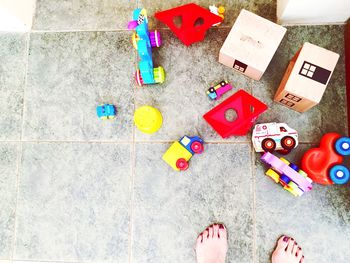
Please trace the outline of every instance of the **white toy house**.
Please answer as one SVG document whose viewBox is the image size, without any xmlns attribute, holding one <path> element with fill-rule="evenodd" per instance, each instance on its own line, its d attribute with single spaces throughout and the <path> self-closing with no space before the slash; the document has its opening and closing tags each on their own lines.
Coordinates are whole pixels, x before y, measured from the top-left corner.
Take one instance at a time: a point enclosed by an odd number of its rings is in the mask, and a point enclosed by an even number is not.
<svg viewBox="0 0 350 263">
<path fill-rule="evenodd" d="M 219 58 L 219 62 L 242 73 L 247 76 L 256 80 L 260 80 L 260 79 L 267 68 L 271 60 L 286 32 L 286 28 L 285 28 L 270 21 L 246 10 L 242 9 L 223 45 L 220 51 Z"/>
<path fill-rule="evenodd" d="M 287 69 L 274 98 L 275 101 L 299 112 L 304 112 L 308 110 L 319 103 L 322 97 L 339 58 L 339 54 L 333 52 L 318 46 L 306 42 L 292 59 Z"/>
</svg>

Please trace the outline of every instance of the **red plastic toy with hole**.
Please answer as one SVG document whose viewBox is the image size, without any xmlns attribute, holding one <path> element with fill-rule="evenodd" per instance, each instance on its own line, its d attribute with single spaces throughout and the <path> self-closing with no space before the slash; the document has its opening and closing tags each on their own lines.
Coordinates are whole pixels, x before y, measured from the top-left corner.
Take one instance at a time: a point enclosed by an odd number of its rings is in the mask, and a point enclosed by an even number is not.
<svg viewBox="0 0 350 263">
<path fill-rule="evenodd" d="M 314 148 L 310 149 L 304 154 L 302 158 L 301 163 L 302 170 L 304 170 L 315 183 L 326 185 L 335 184 L 343 184 L 348 182 L 350 177 L 349 170 L 342 164 L 343 160 L 343 156 L 350 155 L 350 137 L 342 137 L 337 133 L 327 133 L 321 139 L 319 148 Z"/>
<path fill-rule="evenodd" d="M 201 7 L 193 3 L 191 3 L 182 6 L 167 10 L 156 13 L 155 16 L 156 18 L 168 26 L 175 35 L 187 46 L 204 39 L 206 31 L 213 25 L 222 22 L 223 18 L 219 16 L 212 13 L 208 10 Z M 180 24 L 176 26 L 175 21 L 178 17 Z"/>
<path fill-rule="evenodd" d="M 242 135 L 246 135 L 253 124 L 260 114 L 264 112 L 268 107 L 263 103 L 248 93 L 243 90 L 240 90 L 234 94 L 230 97 L 205 114 L 203 117 L 221 137 L 226 138 L 233 135 L 241 136 Z M 234 110 L 237 114 L 237 118 L 231 121 L 226 118 L 225 113 L 230 110 Z"/>
</svg>

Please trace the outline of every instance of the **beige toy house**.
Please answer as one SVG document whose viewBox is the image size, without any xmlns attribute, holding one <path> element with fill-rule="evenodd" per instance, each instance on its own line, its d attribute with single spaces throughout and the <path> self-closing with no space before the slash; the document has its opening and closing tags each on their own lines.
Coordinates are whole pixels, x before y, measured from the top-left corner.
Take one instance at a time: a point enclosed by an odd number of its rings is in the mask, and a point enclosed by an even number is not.
<svg viewBox="0 0 350 263">
<path fill-rule="evenodd" d="M 284 76 L 276 93 L 274 100 L 290 108 L 299 112 L 305 112 L 320 102 L 321 99 L 333 72 L 339 58 L 339 54 L 333 52 L 312 44 L 306 42 L 293 58 L 290 62 Z"/>
<path fill-rule="evenodd" d="M 242 73 L 247 76 L 256 80 L 260 80 L 260 79 L 267 68 L 271 60 L 286 32 L 285 28 L 257 15 L 243 9 L 240 13 L 237 19 L 223 45 L 220 51 L 219 58 L 219 62 Z"/>
</svg>

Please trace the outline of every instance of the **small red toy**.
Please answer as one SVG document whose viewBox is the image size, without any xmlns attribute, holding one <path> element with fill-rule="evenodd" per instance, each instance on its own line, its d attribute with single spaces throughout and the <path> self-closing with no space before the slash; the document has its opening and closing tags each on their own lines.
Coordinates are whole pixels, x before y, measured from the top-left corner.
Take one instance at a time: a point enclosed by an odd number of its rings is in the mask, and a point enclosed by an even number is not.
<svg viewBox="0 0 350 263">
<path fill-rule="evenodd" d="M 201 7 L 193 3 L 188 4 L 171 9 L 159 12 L 155 14 L 156 18 L 168 26 L 175 35 L 187 46 L 204 39 L 206 31 L 213 25 L 222 22 L 223 18 L 219 16 L 212 13 L 208 10 Z M 177 18 L 181 21 L 181 25 L 176 25 L 173 20 Z"/>
<path fill-rule="evenodd" d="M 301 167 L 309 176 L 315 183 L 326 185 L 333 184 L 343 184 L 349 181 L 350 176 L 349 171 L 345 166 L 341 165 L 343 161 L 343 156 L 350 155 L 350 137 L 342 137 L 337 133 L 327 133 L 321 139 L 319 148 L 313 148 L 308 150 L 303 156 L 301 162 Z"/>
<path fill-rule="evenodd" d="M 266 105 L 248 93 L 243 90 L 240 90 L 234 94 L 230 97 L 205 114 L 203 117 L 213 128 L 221 137 L 226 138 L 233 135 L 237 135 L 239 136 L 247 134 L 254 122 L 258 117 L 262 113 L 267 109 Z M 227 119 L 225 115 L 229 110 L 233 110 L 237 113 L 237 118 L 231 121 Z"/>
</svg>

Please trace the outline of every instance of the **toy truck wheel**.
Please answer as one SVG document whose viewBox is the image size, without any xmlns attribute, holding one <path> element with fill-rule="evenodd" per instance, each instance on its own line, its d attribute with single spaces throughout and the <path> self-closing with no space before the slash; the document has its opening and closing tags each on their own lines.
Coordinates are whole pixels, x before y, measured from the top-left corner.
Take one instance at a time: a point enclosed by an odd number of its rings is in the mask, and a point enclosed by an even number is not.
<svg viewBox="0 0 350 263">
<path fill-rule="evenodd" d="M 201 154 L 203 152 L 204 148 L 202 143 L 198 141 L 194 141 L 191 145 L 191 147 L 190 145 L 192 151 L 197 154 Z"/>
<path fill-rule="evenodd" d="M 137 50 L 138 48 L 137 43 L 140 39 L 136 33 L 133 33 L 132 38 L 132 43 L 135 49 Z"/>
<path fill-rule="evenodd" d="M 288 185 L 291 180 L 290 181 L 289 177 L 283 174 L 283 175 L 280 176 L 280 181 L 281 185 L 285 187 L 286 186 Z"/>
<path fill-rule="evenodd" d="M 156 30 L 152 32 L 149 32 L 149 36 L 151 45 L 151 47 L 160 47 L 162 43 L 161 40 L 160 32 L 159 32 Z"/>
<path fill-rule="evenodd" d="M 273 152 L 275 150 L 276 146 L 276 144 L 274 140 L 270 138 L 267 138 L 262 141 L 262 145 L 261 145 L 263 150 L 266 152 Z"/>
<path fill-rule="evenodd" d="M 275 183 L 278 183 L 279 181 L 280 176 L 277 172 L 272 169 L 268 169 L 265 174 L 271 178 Z"/>
<path fill-rule="evenodd" d="M 188 162 L 183 158 L 181 158 L 177 160 L 176 163 L 176 167 L 182 171 L 187 170 L 189 166 Z"/>
<path fill-rule="evenodd" d="M 348 137 L 342 137 L 336 141 L 335 146 L 336 152 L 340 154 L 341 155 L 345 156 L 350 155 L 350 138 Z"/>
<path fill-rule="evenodd" d="M 296 143 L 295 139 L 289 136 L 286 136 L 281 139 L 281 145 L 283 148 L 283 149 L 291 151 L 289 150 L 291 150 L 296 147 Z"/>
<path fill-rule="evenodd" d="M 163 83 L 165 79 L 165 72 L 163 68 L 164 67 L 159 66 L 159 67 L 153 69 L 155 83 Z"/>
<path fill-rule="evenodd" d="M 336 184 L 344 184 L 348 182 L 350 178 L 350 174 L 348 169 L 345 166 L 341 165 L 336 165 L 332 167 L 330 171 L 330 177 L 332 181 Z"/>
<path fill-rule="evenodd" d="M 144 82 L 143 81 L 140 70 L 138 69 L 135 73 L 135 77 L 136 83 L 140 86 L 142 86 Z"/>
</svg>

